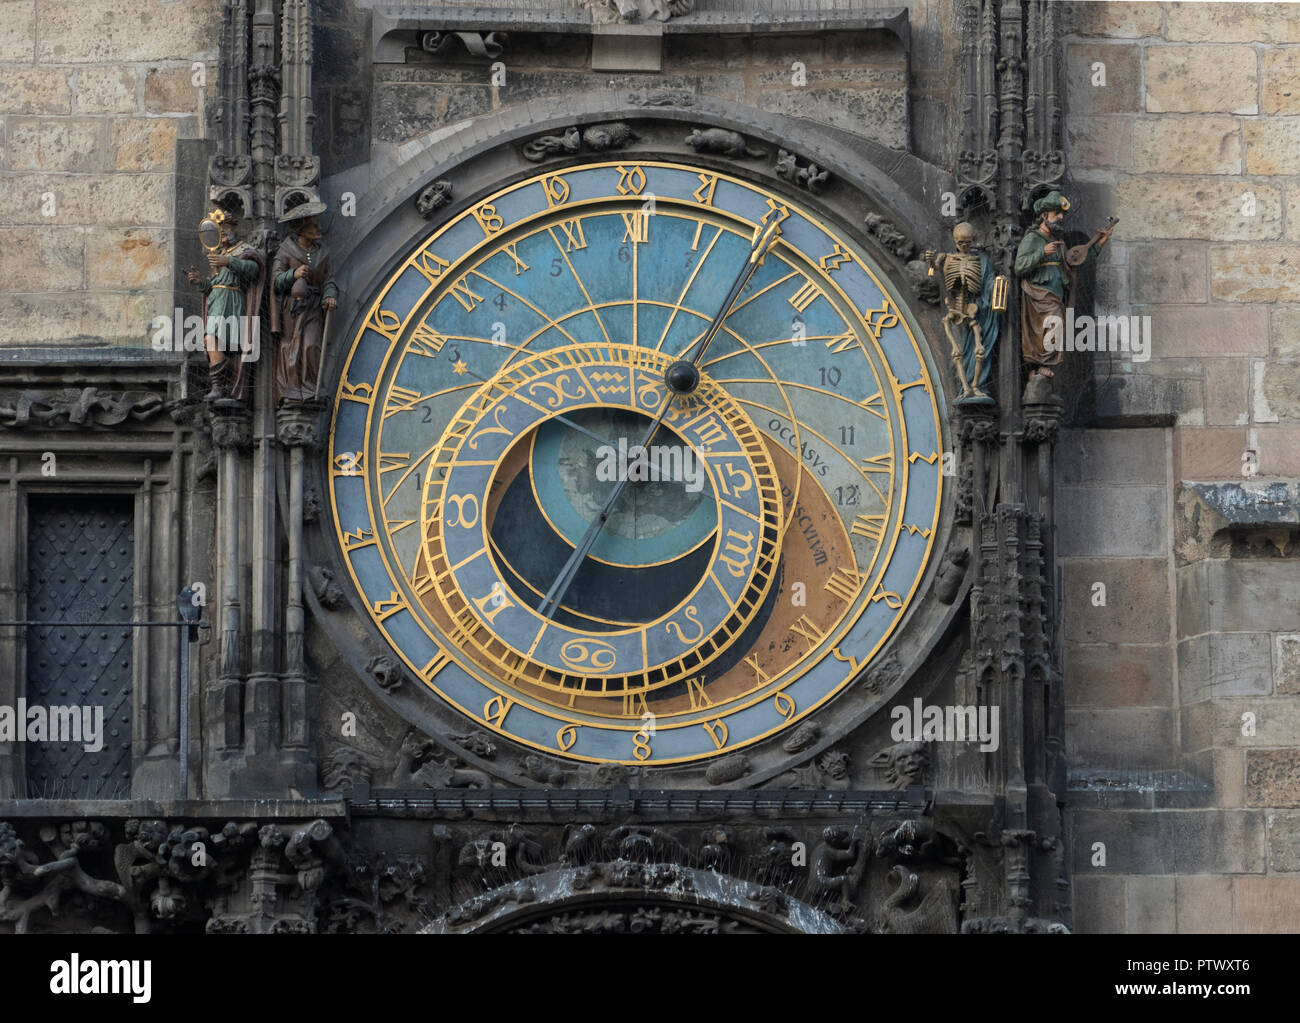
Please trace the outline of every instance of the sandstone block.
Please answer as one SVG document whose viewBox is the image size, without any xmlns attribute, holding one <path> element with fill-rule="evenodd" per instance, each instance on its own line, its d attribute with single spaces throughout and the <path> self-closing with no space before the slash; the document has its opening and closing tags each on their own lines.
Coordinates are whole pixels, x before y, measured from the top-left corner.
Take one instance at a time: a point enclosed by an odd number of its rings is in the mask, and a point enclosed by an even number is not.
<svg viewBox="0 0 1300 1023">
<path fill-rule="evenodd" d="M 104 158 L 104 122 L 99 119 L 37 119 L 13 118 L 8 125 L 10 167 L 18 171 L 51 171 L 94 172 L 102 169 Z"/>
<path fill-rule="evenodd" d="M 1134 302 L 1139 304 L 1190 303 L 1205 302 L 1208 296 L 1208 274 L 1207 247 L 1204 243 L 1180 241 L 1157 245 L 1136 245 L 1131 248 L 1130 263 L 1130 292 Z"/>
<path fill-rule="evenodd" d="M 1300 695 L 1300 634 L 1282 634 L 1277 636 L 1274 654 L 1274 692 L 1278 695 Z"/>
<path fill-rule="evenodd" d="M 1262 113 L 1267 114 L 1300 114 L 1300 48 L 1289 46 L 1263 51 L 1261 58 L 1261 75 Z"/>
<path fill-rule="evenodd" d="M 1259 112 L 1257 58 L 1254 49 L 1248 46 L 1216 45 L 1150 47 L 1145 52 L 1146 110 L 1150 112 L 1189 112 L 1254 114 Z"/>
<path fill-rule="evenodd" d="M 1167 3 L 1165 37 L 1171 41 L 1227 43 L 1238 42 L 1282 43 L 1300 41 L 1300 19 L 1290 5 L 1271 3 L 1234 3 L 1230 7 L 1200 2 Z"/>
<path fill-rule="evenodd" d="M 5 0 L 0 5 L 0 62 L 31 63 L 35 59 L 36 19 L 36 9 L 35 0 Z"/>
<path fill-rule="evenodd" d="M 1211 297 L 1220 301 L 1272 303 L 1300 302 L 1300 273 L 1295 272 L 1300 265 L 1300 245 L 1276 244 L 1259 244 L 1250 246 L 1236 245 L 1215 246 L 1210 249 Z"/>
<path fill-rule="evenodd" d="M 1175 877 L 1176 929 L 1178 933 L 1221 933 L 1232 916 L 1232 878 L 1207 875 L 1191 875 Z"/>
<path fill-rule="evenodd" d="M 72 74 L 64 69 L 30 68 L 2 68 L 0 72 L 0 114 L 36 115 L 41 114 L 67 114 L 71 112 L 72 92 L 69 80 Z"/>
<path fill-rule="evenodd" d="M 1280 306 L 1272 309 L 1270 322 L 1271 352 L 1274 356 L 1285 358 L 1300 358 L 1300 307 L 1286 307 Z"/>
<path fill-rule="evenodd" d="M 1246 796 L 1248 806 L 1300 807 L 1300 749 L 1247 749 L 1246 754 Z"/>
<path fill-rule="evenodd" d="M 1065 65 L 1067 105 L 1072 117 L 1100 114 L 1131 114 L 1141 111 L 1140 88 L 1141 78 L 1140 47 L 1129 44 L 1077 43 L 1066 45 Z M 1100 84 L 1102 71 L 1097 64 L 1104 65 L 1104 85 Z"/>
<path fill-rule="evenodd" d="M 1132 168 L 1135 173 L 1182 174 L 1242 174 L 1241 128 L 1236 118 L 1221 116 L 1197 116 L 1173 119 L 1159 118 L 1136 118 L 1132 126 Z M 1277 173 L 1265 171 L 1252 171 L 1249 173 Z"/>
<path fill-rule="evenodd" d="M 1181 702 L 1185 705 L 1201 700 L 1243 695 L 1268 694 L 1272 687 L 1272 636 L 1267 633 L 1212 633 L 1179 642 L 1178 655 Z"/>
<path fill-rule="evenodd" d="M 1282 192 L 1278 186 L 1255 181 L 1245 182 L 1198 176 L 1153 175 L 1126 178 L 1113 187 L 1112 198 L 1114 213 L 1123 223 L 1140 224 L 1143 236 L 1149 239 L 1202 239 L 1214 241 L 1263 240 L 1280 238 L 1282 229 Z"/>
<path fill-rule="evenodd" d="M 1142 309 L 1141 313 L 1152 315 L 1152 359 L 1239 355 L 1266 355 L 1268 351 L 1268 319 L 1266 310 L 1213 304 L 1203 305 L 1169 305 Z"/>
<path fill-rule="evenodd" d="M 1160 644 L 1168 641 L 1170 604 L 1167 564 L 1164 558 L 1080 558 L 1063 561 L 1064 627 L 1066 640 L 1081 643 L 1123 643 Z M 1094 582 L 1105 583 L 1106 605 L 1098 608 L 1091 605 Z"/>
<path fill-rule="evenodd" d="M 82 288 L 84 267 L 84 232 L 77 228 L 26 226 L 0 229 L 0 278 L 7 292 L 39 294 L 47 292 L 74 291 Z"/>
<path fill-rule="evenodd" d="M 1132 117 L 1124 115 L 1102 115 L 1071 119 L 1065 126 L 1066 146 L 1071 166 L 1081 169 L 1100 168 L 1129 168 L 1132 160 Z"/>
<path fill-rule="evenodd" d="M 1281 477 L 1292 478 L 1300 476 L 1300 426 L 1290 423 L 1284 424 L 1262 425 L 1257 428 L 1256 433 L 1259 449 L 1258 456 L 1259 476 L 1264 477 Z"/>
<path fill-rule="evenodd" d="M 189 68 L 151 68 L 146 73 L 144 98 L 146 111 L 150 113 L 179 113 L 202 114 L 203 89 L 194 84 L 194 71 Z"/>
<path fill-rule="evenodd" d="M 1208 480 L 1241 477 L 1246 443 L 1245 428 L 1207 427 L 1178 429 L 1175 434 L 1175 471 L 1179 480 Z"/>
<path fill-rule="evenodd" d="M 1272 117 L 1259 120 L 1247 120 L 1243 126 L 1246 150 L 1246 173 L 1252 175 L 1284 175 L 1293 174 L 1296 167 L 1300 165 L 1300 117 Z"/>
<path fill-rule="evenodd" d="M 1271 811 L 1266 814 L 1266 824 L 1268 865 L 1270 873 L 1293 873 L 1300 872 L 1300 811 Z"/>
<path fill-rule="evenodd" d="M 171 4 L 150 0 L 95 0 L 89 3 L 46 3 L 39 6 L 38 35 L 38 60 L 43 63 L 112 63 L 170 59 L 190 61 L 215 56 L 222 4 L 217 0 L 201 0 L 188 4 Z"/>
<path fill-rule="evenodd" d="M 1067 708 L 1145 706 L 1170 706 L 1172 698 L 1172 659 L 1167 645 L 1104 644 L 1083 644 L 1067 643 L 1063 653 Z"/>
<path fill-rule="evenodd" d="M 1097 483 L 1109 485 L 1126 484 L 1147 484 L 1164 486 L 1167 478 L 1165 464 L 1165 435 L 1161 429 L 1128 429 L 1124 430 L 1062 430 L 1056 446 L 1056 473 L 1058 486 L 1064 486 Z"/>
<path fill-rule="evenodd" d="M 1234 879 L 1234 904 L 1233 933 L 1294 933 L 1296 920 L 1300 915 L 1300 878 L 1240 877 Z"/>
<path fill-rule="evenodd" d="M 133 67 L 89 66 L 77 69 L 76 76 L 75 107 L 78 113 L 107 114 L 135 113 L 138 108 L 137 88 L 138 76 Z"/>
<path fill-rule="evenodd" d="M 1176 929 L 1176 911 L 1175 878 L 1163 876 L 1134 876 L 1126 879 L 1126 929 L 1129 934 L 1174 933 Z"/>
<path fill-rule="evenodd" d="M 1059 487 L 1056 506 L 1059 517 L 1060 555 L 1064 557 L 1149 557 L 1162 553 L 1168 546 L 1168 522 L 1164 487 L 1123 486 L 1079 487 Z"/>
<path fill-rule="evenodd" d="M 1095 3 L 1088 2 L 1070 5 L 1068 19 L 1064 22 L 1074 34 L 1110 38 L 1138 38 L 1159 35 L 1161 30 L 1161 11 L 1158 6 L 1145 2 L 1119 2 Z"/>
<path fill-rule="evenodd" d="M 1101 840 L 1107 847 L 1107 874 L 1152 875 L 1255 873 L 1264 869 L 1264 829 L 1261 811 L 1199 810 L 1125 811 L 1080 809 L 1074 812 L 1073 872 L 1077 875 L 1097 875 L 1099 870 L 1089 865 L 1092 844 Z"/>
<path fill-rule="evenodd" d="M 1206 359 L 1203 363 L 1205 375 L 1205 425 L 1216 426 L 1240 425 L 1247 422 L 1250 361 L 1247 357 L 1230 359 Z"/>
<path fill-rule="evenodd" d="M 130 288 L 166 288 L 172 280 L 170 232 L 156 229 L 92 228 L 86 236 L 86 265 L 90 289 L 120 290 Z"/>
<path fill-rule="evenodd" d="M 173 167 L 175 143 L 181 118 L 131 118 L 114 120 L 110 125 L 109 147 L 114 169 L 125 171 L 169 170 Z"/>
<path fill-rule="evenodd" d="M 1082 934 L 1125 934 L 1125 878 L 1084 874 L 1076 874 L 1071 879 L 1074 897 L 1074 932 Z"/>
</svg>

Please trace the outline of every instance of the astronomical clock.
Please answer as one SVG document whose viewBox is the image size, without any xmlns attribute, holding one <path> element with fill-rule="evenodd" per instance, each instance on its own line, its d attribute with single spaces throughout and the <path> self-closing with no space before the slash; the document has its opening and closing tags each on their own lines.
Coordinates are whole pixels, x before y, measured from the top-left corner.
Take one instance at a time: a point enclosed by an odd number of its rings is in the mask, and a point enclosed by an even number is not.
<svg viewBox="0 0 1300 1023">
<path fill-rule="evenodd" d="M 374 281 L 342 339 L 325 467 L 335 555 L 375 638 L 415 684 L 402 713 L 488 730 L 526 752 L 586 764 L 704 768 L 732 754 L 751 784 L 789 763 L 790 737 L 811 720 L 865 720 L 890 694 L 862 681 L 911 626 L 936 549 L 946 494 L 944 391 L 922 332 L 857 226 L 831 215 L 808 190 L 780 189 L 719 161 L 604 156 L 502 180 L 426 227 Z"/>
</svg>

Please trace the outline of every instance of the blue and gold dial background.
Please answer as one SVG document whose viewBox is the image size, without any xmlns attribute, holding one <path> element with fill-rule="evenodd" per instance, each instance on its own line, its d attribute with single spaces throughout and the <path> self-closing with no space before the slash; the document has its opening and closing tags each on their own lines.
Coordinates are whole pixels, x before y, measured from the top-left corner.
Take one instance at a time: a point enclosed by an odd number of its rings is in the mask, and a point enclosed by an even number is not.
<svg viewBox="0 0 1300 1023">
<path fill-rule="evenodd" d="M 666 163 L 609 162 L 537 176 L 504 189 L 451 220 L 422 242 L 376 295 L 353 339 L 340 380 L 330 442 L 330 490 L 338 542 L 352 579 L 381 634 L 429 689 L 484 726 L 541 751 L 588 761 L 671 764 L 725 754 L 785 729 L 851 685 L 904 618 L 930 557 L 941 502 L 941 395 L 917 332 L 860 249 L 778 194 L 714 171 Z M 755 226 L 777 219 L 782 231 L 700 363 L 704 383 L 665 423 L 708 470 L 699 494 L 641 487 L 635 512 L 603 536 L 552 624 L 531 611 L 558 560 L 572 550 L 599 493 L 577 484 L 595 441 L 553 418 L 559 413 L 601 436 L 638 434 L 666 396 L 660 367 L 685 353 L 705 330 L 749 252 Z"/>
</svg>

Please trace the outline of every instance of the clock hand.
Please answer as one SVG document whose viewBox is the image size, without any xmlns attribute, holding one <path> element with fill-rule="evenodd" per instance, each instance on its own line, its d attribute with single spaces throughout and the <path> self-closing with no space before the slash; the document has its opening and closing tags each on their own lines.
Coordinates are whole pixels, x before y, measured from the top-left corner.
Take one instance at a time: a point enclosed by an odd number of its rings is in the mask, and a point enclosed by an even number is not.
<svg viewBox="0 0 1300 1023">
<path fill-rule="evenodd" d="M 697 366 L 705 351 L 716 335 L 739 295 L 763 261 L 766 254 L 773 247 L 781 233 L 778 218 L 769 222 L 763 221 L 756 226 L 749 253 L 723 303 L 704 334 L 691 347 L 698 345 L 698 350 L 693 358 L 688 359 L 684 353 L 681 361 L 689 362 L 693 366 Z"/>
<path fill-rule="evenodd" d="M 597 540 L 615 505 L 625 489 L 630 479 L 630 464 L 613 489 L 597 516 L 591 523 L 546 594 L 538 610 L 543 617 L 548 619 L 554 616 L 587 555 Z M 640 445 L 643 450 L 649 447 L 675 395 L 671 392 L 666 398 Z"/>
<path fill-rule="evenodd" d="M 693 392 L 700 381 L 697 364 L 716 335 L 739 295 L 780 235 L 780 219 L 774 217 L 770 222 L 765 219 L 756 226 L 747 258 L 705 334 L 690 347 L 698 349 L 692 359 L 684 356 L 668 368 L 665 378 L 669 393 L 640 446 L 643 450 L 650 446 L 674 397 Z M 551 618 L 559 608 L 581 565 L 599 537 L 615 505 L 629 483 L 630 465 L 612 491 L 598 515 L 590 524 L 582 539 L 568 559 L 538 608 L 544 618 Z"/>
</svg>

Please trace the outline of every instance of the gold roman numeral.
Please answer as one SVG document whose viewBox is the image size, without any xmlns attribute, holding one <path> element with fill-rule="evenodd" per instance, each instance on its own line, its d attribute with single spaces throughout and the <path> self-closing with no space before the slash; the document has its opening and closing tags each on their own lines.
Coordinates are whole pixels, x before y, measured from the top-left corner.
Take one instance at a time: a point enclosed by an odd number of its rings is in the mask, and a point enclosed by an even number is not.
<svg viewBox="0 0 1300 1023">
<path fill-rule="evenodd" d="M 483 297 L 473 292 L 468 282 L 468 274 L 452 286 L 451 293 L 467 312 L 472 312 L 478 304 L 483 301 Z"/>
<path fill-rule="evenodd" d="M 815 284 L 807 280 L 802 287 L 795 292 L 789 299 L 789 303 L 799 312 L 804 312 L 820 294 Z"/>
<path fill-rule="evenodd" d="M 837 243 L 836 243 L 831 253 L 820 258 L 817 262 L 821 268 L 829 273 L 840 268 L 842 264 L 849 261 L 851 257 L 847 250 Z"/>
<path fill-rule="evenodd" d="M 386 400 L 382 418 L 387 419 L 398 413 L 412 410 L 419 402 L 423 396 L 419 391 L 394 384 L 390 388 Z"/>
<path fill-rule="evenodd" d="M 843 567 L 838 567 L 823 588 L 836 597 L 847 602 L 851 602 L 860 590 L 865 579 L 856 570 Z"/>
<path fill-rule="evenodd" d="M 518 243 L 512 243 L 503 247 L 502 251 L 513 260 L 514 266 L 514 276 L 520 276 L 522 272 L 528 271 L 532 268 L 517 255 L 517 247 Z"/>
<path fill-rule="evenodd" d="M 862 536 L 873 542 L 879 542 L 883 536 L 886 517 L 883 513 L 878 515 L 857 515 L 850 531 L 854 535 Z"/>
<path fill-rule="evenodd" d="M 421 322 L 414 329 L 409 338 L 407 345 L 407 353 L 426 357 L 433 358 L 441 351 L 447 339 L 427 325 L 427 322 Z"/>
<path fill-rule="evenodd" d="M 585 238 L 582 221 L 577 219 L 562 221 L 557 225 L 567 240 L 567 244 L 564 249 L 565 253 L 586 249 L 588 244 Z"/>
<path fill-rule="evenodd" d="M 692 710 L 696 710 L 704 706 L 712 706 L 712 702 L 706 694 L 703 676 L 684 679 Z"/>
<path fill-rule="evenodd" d="M 798 621 L 789 627 L 789 632 L 795 635 L 801 636 L 809 641 L 811 649 L 816 647 L 825 636 L 825 632 L 814 622 L 805 615 L 801 615 Z"/>
<path fill-rule="evenodd" d="M 636 212 L 619 214 L 625 223 L 625 233 L 622 239 L 624 243 L 630 241 L 634 244 L 642 244 L 648 241 L 649 224 L 650 218 L 648 213 L 641 211 Z"/>
<path fill-rule="evenodd" d="M 825 344 L 832 354 L 841 354 L 853 348 L 857 347 L 856 341 L 857 341 L 856 335 L 851 331 L 827 340 Z"/>
</svg>

